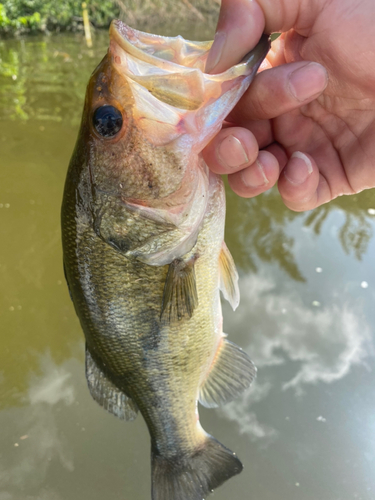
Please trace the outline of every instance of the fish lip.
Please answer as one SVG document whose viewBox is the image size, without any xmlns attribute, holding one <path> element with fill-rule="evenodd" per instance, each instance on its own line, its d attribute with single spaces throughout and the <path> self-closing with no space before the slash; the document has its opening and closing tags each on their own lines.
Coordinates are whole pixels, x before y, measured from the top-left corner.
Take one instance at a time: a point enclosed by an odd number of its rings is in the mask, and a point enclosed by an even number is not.
<svg viewBox="0 0 375 500">
<path fill-rule="evenodd" d="M 185 71 L 190 69 L 193 71 L 199 70 L 203 71 L 209 50 L 213 42 L 212 41 L 200 42 L 195 42 L 187 40 L 180 36 L 174 37 L 165 37 L 144 32 L 135 29 L 128 26 L 120 20 L 112 20 L 109 31 L 110 39 L 114 41 L 129 55 L 143 62 L 163 69 L 171 73 Z M 161 48 L 169 49 L 169 56 L 174 52 L 180 56 L 179 59 L 185 59 L 185 64 L 177 62 L 171 58 L 162 57 L 154 54 L 159 52 Z M 179 48 L 190 49 L 194 50 L 197 56 L 195 59 L 196 64 L 192 64 L 190 59 L 190 64 L 187 63 L 190 57 L 181 57 L 181 51 L 178 51 Z"/>
<path fill-rule="evenodd" d="M 176 73 L 185 72 L 188 70 L 201 72 L 203 77 L 207 81 L 221 81 L 230 80 L 240 76 L 247 76 L 257 70 L 269 51 L 271 43 L 270 37 L 266 35 L 262 35 L 257 45 L 237 64 L 223 72 L 214 74 L 206 73 L 204 71 L 206 60 L 213 41 L 197 42 L 187 40 L 180 36 L 174 37 L 167 37 L 146 33 L 135 29 L 128 26 L 120 20 L 113 20 L 110 26 L 109 34 L 111 40 L 115 41 L 127 54 L 143 62 L 160 68 L 171 73 Z M 187 52 L 192 47 L 198 55 L 194 63 L 183 64 L 184 58 L 182 57 L 180 62 L 176 62 L 172 60 L 163 58 L 153 54 L 155 48 L 162 47 L 170 48 L 170 53 L 174 50 L 173 45 L 180 44 L 183 49 Z M 185 56 L 185 62 L 190 60 Z"/>
<path fill-rule="evenodd" d="M 254 68 L 256 66 L 258 68 L 267 55 L 271 47 L 271 37 L 265 34 L 263 34 L 255 47 L 250 51 L 246 54 L 238 65 L 245 64 Z"/>
<path fill-rule="evenodd" d="M 252 74 L 252 78 L 258 70 L 270 49 L 271 47 L 271 40 L 270 36 L 263 34 L 255 47 L 246 54 L 239 63 L 233 66 L 224 72 L 215 74 L 204 74 L 205 78 L 215 81 L 222 81 L 234 79 L 242 76 L 247 77 Z"/>
</svg>

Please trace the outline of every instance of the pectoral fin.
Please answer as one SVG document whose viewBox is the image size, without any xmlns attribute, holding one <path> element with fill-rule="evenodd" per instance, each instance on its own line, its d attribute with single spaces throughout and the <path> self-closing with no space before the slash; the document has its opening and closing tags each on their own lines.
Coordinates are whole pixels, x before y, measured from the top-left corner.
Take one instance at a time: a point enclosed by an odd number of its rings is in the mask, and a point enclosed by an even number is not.
<svg viewBox="0 0 375 500">
<path fill-rule="evenodd" d="M 122 420 L 130 421 L 135 419 L 137 415 L 138 409 L 135 403 L 112 383 L 98 366 L 86 346 L 86 376 L 89 389 L 92 396 L 102 407 Z"/>
<path fill-rule="evenodd" d="M 238 284 L 238 274 L 234 262 L 233 258 L 229 250 L 223 241 L 222 246 L 219 258 L 220 280 L 220 289 L 222 292 L 224 297 L 230 304 L 234 311 L 238 306 L 240 298 L 240 294 Z"/>
<path fill-rule="evenodd" d="M 176 321 L 178 321 L 185 317 L 191 318 L 194 310 L 198 304 L 198 298 L 194 266 L 197 256 L 193 256 L 187 261 L 180 259 L 176 259 L 170 264 L 164 288 L 161 316 L 161 319 L 170 323 Z"/>
<path fill-rule="evenodd" d="M 200 390 L 199 401 L 202 405 L 209 408 L 213 408 L 229 402 L 234 399 L 250 386 L 256 375 L 256 367 L 245 352 L 235 344 L 223 338 L 218 350 L 210 372 L 206 380 Z"/>
</svg>

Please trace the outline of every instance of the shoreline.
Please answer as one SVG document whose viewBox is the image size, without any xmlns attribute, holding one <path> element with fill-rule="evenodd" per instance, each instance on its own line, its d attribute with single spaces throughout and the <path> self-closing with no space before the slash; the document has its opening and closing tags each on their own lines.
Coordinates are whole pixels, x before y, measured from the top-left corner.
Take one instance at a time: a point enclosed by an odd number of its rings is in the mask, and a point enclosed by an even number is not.
<svg viewBox="0 0 375 500">
<path fill-rule="evenodd" d="M 155 27 L 172 24 L 182 26 L 188 24 L 195 23 L 206 30 L 215 28 L 220 7 L 220 0 L 92 0 L 87 2 L 90 25 L 93 31 L 107 29 L 112 19 L 119 19 L 133 27 L 145 31 L 151 30 Z M 63 32 L 84 32 L 82 9 L 80 1 L 73 2 L 73 7 L 67 8 L 64 1 L 48 0 L 40 3 L 40 10 L 27 11 L 21 3 L 18 9 L 11 6 L 17 2 L 3 1 L 0 5 L 0 39 L 17 37 L 21 35 L 48 34 Z M 49 9 L 49 4 L 54 5 L 54 10 Z"/>
</svg>

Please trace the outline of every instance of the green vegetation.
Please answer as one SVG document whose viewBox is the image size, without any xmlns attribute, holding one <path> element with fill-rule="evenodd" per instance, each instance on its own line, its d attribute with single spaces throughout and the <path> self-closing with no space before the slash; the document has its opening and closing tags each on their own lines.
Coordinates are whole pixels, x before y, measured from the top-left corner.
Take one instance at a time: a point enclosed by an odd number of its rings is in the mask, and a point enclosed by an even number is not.
<svg viewBox="0 0 375 500">
<path fill-rule="evenodd" d="M 82 9 L 80 0 L 3 0 L 0 4 L 0 33 L 5 34 L 14 34 L 26 32 L 41 32 L 54 31 L 62 29 L 71 30 L 77 30 L 82 23 Z M 111 19 L 119 14 L 119 7 L 117 3 L 111 0 L 91 0 L 88 4 L 91 22 L 97 27 L 107 26 Z"/>
<path fill-rule="evenodd" d="M 220 0 L 87 0 L 90 21 L 95 28 L 107 27 L 113 18 L 120 18 L 130 24 L 144 27 L 159 24 L 164 21 L 188 22 L 197 19 L 210 23 L 215 20 L 219 9 Z M 63 30 L 76 31 L 82 29 L 82 0 L 1 0 L 0 5 L 0 35 L 15 35 L 25 33 L 59 31 Z"/>
</svg>

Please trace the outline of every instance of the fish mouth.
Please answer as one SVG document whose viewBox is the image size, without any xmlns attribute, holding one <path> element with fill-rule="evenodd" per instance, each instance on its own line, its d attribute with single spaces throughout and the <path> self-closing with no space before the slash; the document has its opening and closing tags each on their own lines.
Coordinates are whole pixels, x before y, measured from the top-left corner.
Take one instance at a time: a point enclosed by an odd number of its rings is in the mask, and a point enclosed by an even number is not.
<svg viewBox="0 0 375 500">
<path fill-rule="evenodd" d="M 180 36 L 172 37 L 166 37 L 147 33 L 133 29 L 117 19 L 111 22 L 110 31 L 110 38 L 114 40 L 122 47 L 124 51 L 136 58 L 145 62 L 165 69 L 171 72 L 178 71 L 178 66 L 182 66 L 188 68 L 194 68 L 203 71 L 205 66 L 208 54 L 213 42 L 212 41 L 198 42 L 189 41 Z"/>
<path fill-rule="evenodd" d="M 155 145 L 164 145 L 184 136 L 187 141 L 188 135 L 192 147 L 200 151 L 220 128 L 223 120 L 250 84 L 270 47 L 270 39 L 263 35 L 257 46 L 244 57 L 238 64 L 219 74 L 206 74 L 204 70 L 212 41 L 198 42 L 187 40 L 180 36 L 174 37 L 167 37 L 145 33 L 131 28 L 119 20 L 114 20 L 110 27 L 110 46 L 108 55 L 115 70 L 125 78 L 131 89 L 133 100 L 132 110 L 134 122 L 150 141 Z"/>
<path fill-rule="evenodd" d="M 115 20 L 111 22 L 110 31 L 110 38 L 114 40 L 122 47 L 124 51 L 136 58 L 145 62 L 172 72 L 180 71 L 181 67 L 197 69 L 204 73 L 207 57 L 213 41 L 205 41 L 199 42 L 187 40 L 181 36 L 171 37 L 167 37 L 151 34 L 133 29 L 119 20 Z M 256 67 L 257 69 L 267 54 L 270 47 L 270 38 L 266 35 L 262 35 L 256 47 L 250 51 L 238 64 L 226 71 L 215 75 L 206 74 L 207 78 L 214 78 L 220 75 L 221 79 L 239 76 L 248 69 Z"/>
<path fill-rule="evenodd" d="M 266 35 L 262 36 L 256 47 L 252 50 L 236 65 L 221 73 L 215 74 L 204 73 L 207 57 L 213 41 L 198 42 L 187 40 L 180 36 L 174 37 L 167 37 L 151 34 L 136 30 L 115 19 L 110 25 L 110 35 L 112 52 L 116 46 L 122 49 L 123 55 L 117 54 L 117 60 L 122 62 L 123 69 L 127 77 L 147 88 L 150 92 L 161 100 L 181 109 L 193 110 L 198 108 L 210 97 L 217 97 L 222 93 L 224 84 L 238 78 L 253 77 L 267 54 L 270 47 L 270 39 Z"/>
</svg>

